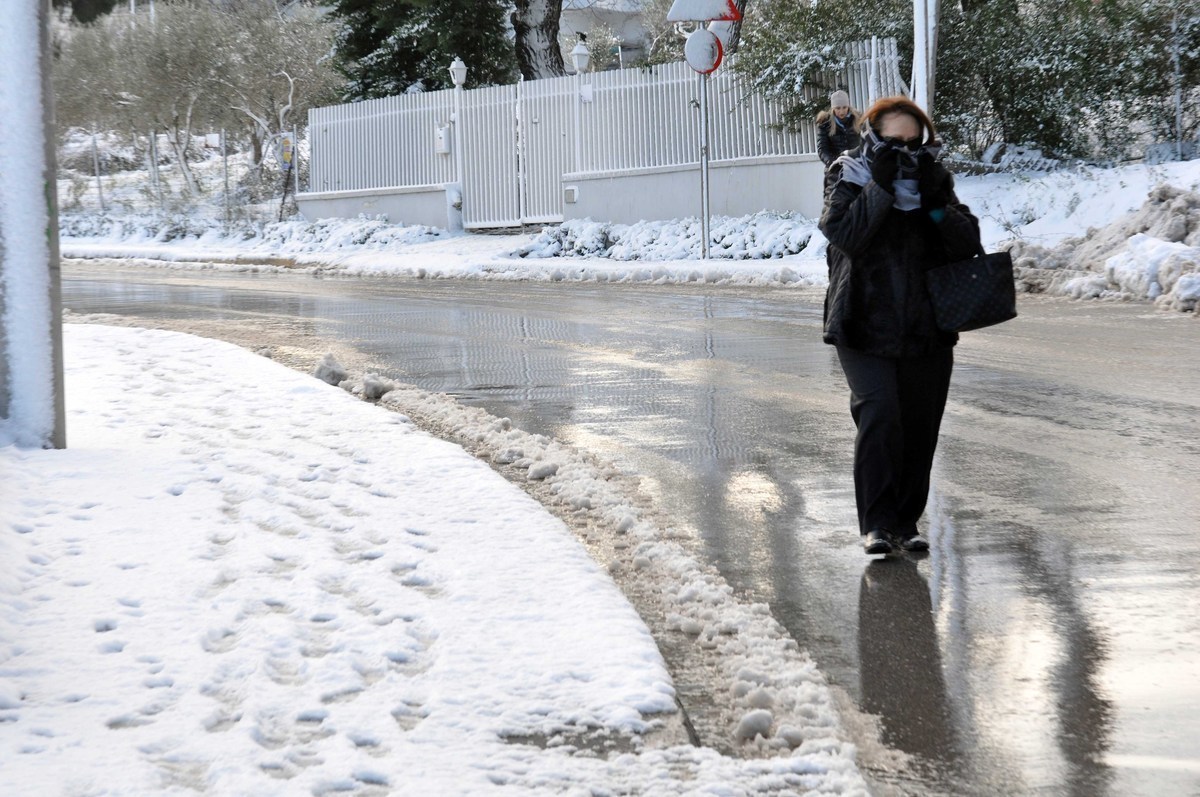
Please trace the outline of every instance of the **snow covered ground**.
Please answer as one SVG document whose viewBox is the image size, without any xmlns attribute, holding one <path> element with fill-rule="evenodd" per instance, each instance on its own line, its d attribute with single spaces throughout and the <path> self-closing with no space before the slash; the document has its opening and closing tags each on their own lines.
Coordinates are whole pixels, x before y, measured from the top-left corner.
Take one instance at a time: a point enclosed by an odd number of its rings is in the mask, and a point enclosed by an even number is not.
<svg viewBox="0 0 1200 797">
<path fill-rule="evenodd" d="M 825 242 L 812 219 L 763 211 L 744 218 L 714 220 L 713 259 L 701 262 L 698 219 L 619 225 L 579 220 L 526 235 L 453 235 L 427 227 L 407 227 L 377 219 L 296 221 L 223 231 L 219 224 L 188 219 L 66 217 L 62 252 L 71 257 L 129 257 L 150 266 L 172 262 L 189 267 L 244 269 L 282 268 L 335 269 L 349 274 L 463 278 L 821 286 L 826 280 Z M 1110 169 L 1082 167 L 1050 172 L 1006 173 L 958 178 L 959 194 L 981 220 L 984 243 L 988 249 L 1014 245 L 1025 289 L 1079 298 L 1154 299 L 1169 308 L 1191 310 L 1200 296 L 1200 278 L 1184 276 L 1200 272 L 1200 161 L 1154 165 L 1131 165 Z M 1141 234 L 1173 246 L 1163 248 L 1139 238 L 1131 247 L 1129 240 Z"/>
<path fill-rule="evenodd" d="M 724 652 L 745 713 L 735 732 L 750 740 L 761 731 L 757 758 L 732 758 L 678 739 L 674 688 L 654 639 L 612 580 L 560 521 L 477 459 L 416 429 L 406 417 L 232 345 L 171 332 L 68 324 L 65 333 L 69 445 L 61 452 L 0 447 L 2 522 L 0 529 L 0 781 L 4 795 L 322 794 L 866 794 L 850 745 L 841 741 L 827 685 L 761 608 L 741 605 L 681 552 L 656 543 L 631 515 L 627 525 L 643 567 L 671 570 L 683 629 Z M 491 430 L 498 442 L 577 494 L 587 487 L 567 453 L 498 424 Z M 754 620 L 773 628 L 773 641 L 754 636 Z"/>
</svg>

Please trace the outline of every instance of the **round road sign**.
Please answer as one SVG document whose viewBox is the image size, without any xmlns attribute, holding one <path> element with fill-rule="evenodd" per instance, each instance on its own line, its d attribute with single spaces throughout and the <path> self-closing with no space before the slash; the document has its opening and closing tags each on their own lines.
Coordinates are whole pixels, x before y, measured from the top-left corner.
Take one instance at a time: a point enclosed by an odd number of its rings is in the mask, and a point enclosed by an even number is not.
<svg viewBox="0 0 1200 797">
<path fill-rule="evenodd" d="M 716 70 L 722 61 L 723 49 L 719 38 L 712 31 L 702 28 L 694 31 L 687 37 L 684 48 L 685 60 L 692 69 L 701 74 L 709 74 Z"/>
</svg>

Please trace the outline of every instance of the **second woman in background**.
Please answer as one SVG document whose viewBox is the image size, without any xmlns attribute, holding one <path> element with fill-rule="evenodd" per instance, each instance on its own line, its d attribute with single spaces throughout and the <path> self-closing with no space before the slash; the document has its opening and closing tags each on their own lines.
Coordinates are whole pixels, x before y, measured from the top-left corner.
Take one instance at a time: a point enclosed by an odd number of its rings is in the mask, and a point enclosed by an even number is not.
<svg viewBox="0 0 1200 797">
<path fill-rule="evenodd" d="M 856 149 L 862 143 L 857 127 L 857 114 L 851 106 L 848 92 L 839 89 L 830 95 L 830 109 L 822 111 L 817 117 L 818 141 L 818 154 L 827 169 L 844 151 Z"/>
</svg>

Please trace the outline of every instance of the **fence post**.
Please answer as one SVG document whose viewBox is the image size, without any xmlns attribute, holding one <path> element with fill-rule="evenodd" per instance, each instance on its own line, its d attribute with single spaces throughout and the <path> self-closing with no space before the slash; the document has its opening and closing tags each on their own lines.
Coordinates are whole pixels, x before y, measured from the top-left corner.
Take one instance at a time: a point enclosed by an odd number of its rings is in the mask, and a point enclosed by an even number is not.
<svg viewBox="0 0 1200 797">
<path fill-rule="evenodd" d="M 702 212 L 701 224 L 702 230 L 702 259 L 709 259 L 710 224 L 709 154 L 709 122 L 707 89 L 709 75 L 705 73 L 699 73 L 700 133 Z"/>
</svg>

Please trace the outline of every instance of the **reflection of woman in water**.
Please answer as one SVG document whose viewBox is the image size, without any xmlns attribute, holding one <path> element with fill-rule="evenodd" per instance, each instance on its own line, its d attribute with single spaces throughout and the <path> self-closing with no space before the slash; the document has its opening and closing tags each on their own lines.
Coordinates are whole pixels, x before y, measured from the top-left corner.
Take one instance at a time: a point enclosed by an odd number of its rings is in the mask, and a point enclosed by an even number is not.
<svg viewBox="0 0 1200 797">
<path fill-rule="evenodd" d="M 912 560 L 878 560 L 868 563 L 861 580 L 859 602 L 859 641 L 860 673 L 864 710 L 881 717 L 885 743 L 911 754 L 935 760 L 951 760 L 955 754 L 947 698 L 928 585 Z"/>
</svg>

